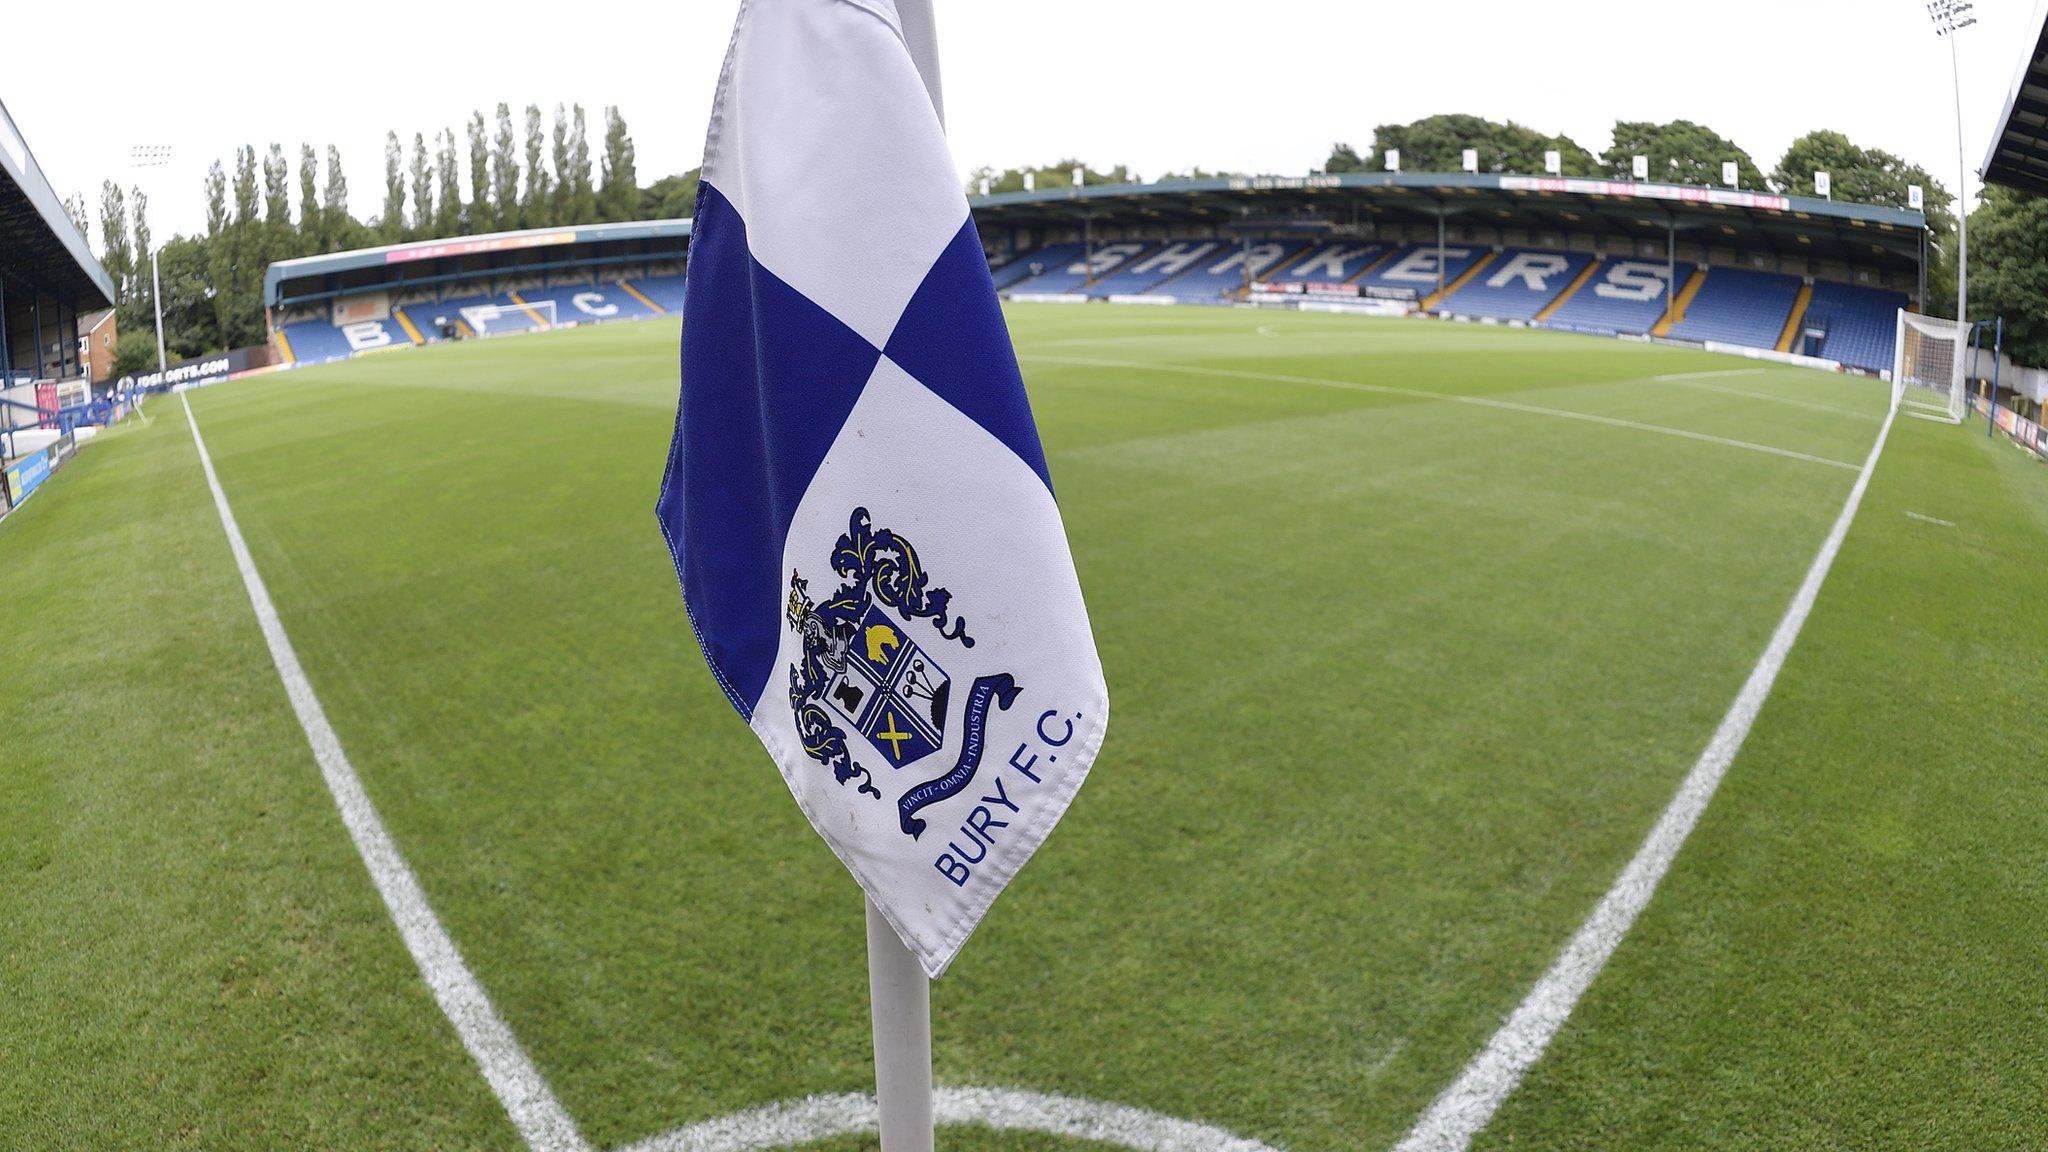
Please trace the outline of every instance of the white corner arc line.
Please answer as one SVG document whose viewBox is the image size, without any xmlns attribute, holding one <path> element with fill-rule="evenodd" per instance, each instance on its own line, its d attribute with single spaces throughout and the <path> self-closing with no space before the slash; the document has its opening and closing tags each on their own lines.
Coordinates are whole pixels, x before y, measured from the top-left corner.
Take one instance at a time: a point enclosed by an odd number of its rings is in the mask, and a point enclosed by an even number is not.
<svg viewBox="0 0 2048 1152">
<path fill-rule="evenodd" d="M 1477 1056 L 1417 1120 L 1394 1152 L 1463 1152 L 1542 1054 L 1647 904 L 1740 751 L 1806 621 L 1857 512 L 1897 414 L 1896 408 L 1887 416 L 1839 514 L 1761 656 L 1702 753 L 1636 853 L 1551 966 Z"/>
<path fill-rule="evenodd" d="M 1220 368 L 1020 353 L 1018 360 L 1085 366 L 1106 367 L 1297 384 L 1451 403 L 1570 420 L 1662 435 L 1747 450 L 1850 471 L 1858 470 L 1856 464 L 1827 457 L 1674 427 L 1485 397 L 1335 379 Z"/>
<path fill-rule="evenodd" d="M 950 1086 L 934 1092 L 934 1120 L 939 1125 L 980 1124 L 994 1129 L 1036 1132 L 1096 1141 L 1142 1152 L 1279 1152 L 1269 1145 L 1210 1126 L 1133 1107 L 1011 1088 Z M 875 1097 L 850 1093 L 814 1096 L 756 1108 L 681 1128 L 632 1144 L 620 1152 L 756 1152 L 878 1130 Z"/>
<path fill-rule="evenodd" d="M 425 893 L 384 826 L 329 721 L 297 657 L 233 515 L 187 398 L 181 395 L 200 461 L 242 580 L 277 671 L 348 832 L 423 978 L 525 1142 L 537 1152 L 589 1152 L 590 1147 L 498 1012 L 428 903 Z"/>
</svg>

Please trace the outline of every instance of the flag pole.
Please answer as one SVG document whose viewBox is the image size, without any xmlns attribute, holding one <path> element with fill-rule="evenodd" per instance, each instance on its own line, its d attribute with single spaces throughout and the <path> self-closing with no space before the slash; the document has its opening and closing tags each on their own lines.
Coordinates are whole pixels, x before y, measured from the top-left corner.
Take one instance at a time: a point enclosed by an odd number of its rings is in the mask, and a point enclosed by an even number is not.
<svg viewBox="0 0 2048 1152">
<path fill-rule="evenodd" d="M 934 1152 L 929 982 L 919 964 L 870 898 L 865 905 L 880 1138 L 883 1152 Z"/>
<path fill-rule="evenodd" d="M 933 1152 L 935 1140 L 933 1117 L 929 981 L 915 956 L 906 948 L 871 898 L 865 901 L 872 1021 L 881 1152 Z M 944 120 L 933 0 L 897 0 L 896 7 L 906 45 L 943 127 Z"/>
</svg>

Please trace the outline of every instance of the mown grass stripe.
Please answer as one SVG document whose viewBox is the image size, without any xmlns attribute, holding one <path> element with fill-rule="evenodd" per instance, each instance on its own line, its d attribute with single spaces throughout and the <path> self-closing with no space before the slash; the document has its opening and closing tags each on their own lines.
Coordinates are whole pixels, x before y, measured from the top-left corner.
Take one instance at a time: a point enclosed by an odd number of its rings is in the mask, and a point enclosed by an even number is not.
<svg viewBox="0 0 2048 1152">
<path fill-rule="evenodd" d="M 1104 359 L 1021 354 L 1019 360 L 1096 367 L 1106 367 L 1297 384 L 1460 404 L 1570 420 L 1669 436 L 1753 451 L 1851 471 L 1859 467 L 1852 463 L 1793 450 L 1669 426 L 1477 396 L 1318 377 L 1230 369 Z"/>
<path fill-rule="evenodd" d="M 1527 1070 L 1538 1060 L 1648 903 L 1741 749 L 1813 607 L 1856 514 L 1896 417 L 1896 409 L 1887 417 L 1836 520 L 1765 649 L 1701 755 L 1640 848 L 1549 969 L 1483 1049 L 1416 1122 L 1395 1152 L 1462 1152 L 1488 1123 Z"/>
</svg>

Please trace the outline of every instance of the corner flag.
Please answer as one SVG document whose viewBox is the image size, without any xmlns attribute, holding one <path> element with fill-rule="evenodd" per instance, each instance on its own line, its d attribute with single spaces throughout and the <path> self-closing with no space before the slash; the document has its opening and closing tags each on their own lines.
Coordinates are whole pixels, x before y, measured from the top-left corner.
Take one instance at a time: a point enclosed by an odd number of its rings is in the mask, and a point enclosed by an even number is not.
<svg viewBox="0 0 2048 1152">
<path fill-rule="evenodd" d="M 1058 507 L 981 245 L 929 94 L 892 0 L 744 0 L 713 107 L 690 250 L 678 420 L 657 509 L 698 641 L 721 687 L 767 748 L 800 807 L 929 976 L 942 974 L 997 896 L 1048 835 L 1080 786 L 1104 739 L 1108 697 Z"/>
</svg>

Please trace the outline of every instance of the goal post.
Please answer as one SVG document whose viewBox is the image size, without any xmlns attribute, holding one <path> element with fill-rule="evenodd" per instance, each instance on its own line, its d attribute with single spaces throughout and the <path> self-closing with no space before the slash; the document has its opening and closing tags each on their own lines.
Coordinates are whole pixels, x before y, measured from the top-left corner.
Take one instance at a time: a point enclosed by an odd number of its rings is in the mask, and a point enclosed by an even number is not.
<svg viewBox="0 0 2048 1152">
<path fill-rule="evenodd" d="M 462 319 L 476 336 L 492 336 L 515 332 L 547 330 L 557 326 L 557 302 L 551 298 L 517 303 L 483 303 L 459 309 Z"/>
<path fill-rule="evenodd" d="M 1962 421 L 1965 406 L 1966 328 L 1957 321 L 1920 315 L 1901 309 L 1898 314 L 1893 371 L 1894 403 L 1902 411 L 1911 416 L 1953 423 Z"/>
</svg>

